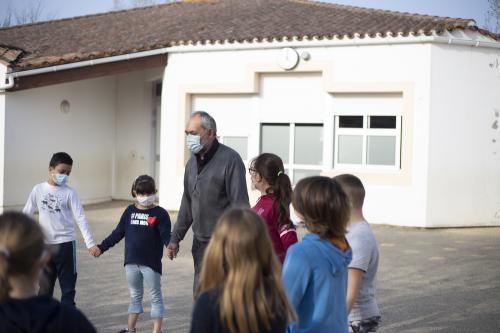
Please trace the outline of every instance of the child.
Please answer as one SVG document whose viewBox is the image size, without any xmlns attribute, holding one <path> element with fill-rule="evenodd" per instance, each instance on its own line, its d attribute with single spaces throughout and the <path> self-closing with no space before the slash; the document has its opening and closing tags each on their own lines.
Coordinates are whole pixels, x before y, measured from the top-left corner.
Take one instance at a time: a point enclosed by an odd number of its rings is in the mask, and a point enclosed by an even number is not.
<svg viewBox="0 0 500 333">
<path fill-rule="evenodd" d="M 347 303 L 349 314 L 349 321 L 350 331 L 363 333 L 368 332 L 376 332 L 381 320 L 379 309 L 375 297 L 376 290 L 375 285 L 376 276 L 378 268 L 379 255 L 377 242 L 368 222 L 364 218 L 362 210 L 365 196 L 365 189 L 360 179 L 353 175 L 347 174 L 343 174 L 334 178 L 342 187 L 349 198 L 351 205 L 351 212 L 349 221 L 347 238 L 353 252 L 353 258 L 349 266 L 348 275 Z"/>
<path fill-rule="evenodd" d="M 284 172 L 284 167 L 281 158 L 276 155 L 268 153 L 264 153 L 255 158 L 251 163 L 250 171 L 252 184 L 262 194 L 257 203 L 253 208 L 266 222 L 269 234 L 273 244 L 274 250 L 281 263 L 283 263 L 287 249 L 293 244 L 297 242 L 297 236 L 295 228 L 289 217 L 289 208 L 291 200 L 292 190 L 290 179 Z"/>
<path fill-rule="evenodd" d="M 298 315 L 298 321 L 289 326 L 289 332 L 323 332 L 348 333 L 346 299 L 347 275 L 347 266 L 351 260 L 351 251 L 345 238 L 346 226 L 349 219 L 349 204 L 348 199 L 339 184 L 326 177 L 316 176 L 303 179 L 296 185 L 292 198 L 292 207 L 295 215 L 303 222 L 310 233 L 305 235 L 302 241 L 292 246 L 288 251 L 283 268 L 283 279 L 286 292 Z"/>
<path fill-rule="evenodd" d="M 34 333 L 51 332 L 55 333 L 70 332 L 84 332 L 95 333 L 96 331 L 92 325 L 81 312 L 71 305 L 65 305 L 47 295 L 37 296 L 38 282 L 43 268 L 50 260 L 50 255 L 44 244 L 44 236 L 39 224 L 24 214 L 13 212 L 9 212 L 0 216 L 0 333 L 16 333 L 29 332 Z"/>
<path fill-rule="evenodd" d="M 270 240 L 264 223 L 258 215 L 250 209 L 236 208 L 226 212 L 219 220 L 205 253 L 203 260 L 198 295 L 194 308 L 191 325 L 191 333 L 283 333 L 286 328 L 287 322 L 295 317 L 293 309 L 287 300 L 280 277 L 280 265 L 273 252 Z"/>
<path fill-rule="evenodd" d="M 128 309 L 128 328 L 119 332 L 135 332 L 139 314 L 143 312 L 142 302 L 143 294 L 143 282 L 150 288 L 151 308 L 151 317 L 154 321 L 153 333 L 160 333 L 165 310 L 162 297 L 161 284 L 163 245 L 167 246 L 170 240 L 171 222 L 166 210 L 154 204 L 156 188 L 154 179 L 147 175 L 140 175 L 133 183 L 131 191 L 132 196 L 138 201 L 134 204 L 130 205 L 125 209 L 118 225 L 108 237 L 98 246 L 103 253 L 116 244 L 125 237 L 125 256 L 124 261 L 126 276 L 130 292 L 130 301 Z"/>
<path fill-rule="evenodd" d="M 43 277 L 40 282 L 40 294 L 52 296 L 56 279 L 58 279 L 61 290 L 61 300 L 63 304 L 75 305 L 75 289 L 77 277 L 76 260 L 75 231 L 74 225 L 76 220 L 90 254 L 95 256 L 99 250 L 95 244 L 82 206 L 76 191 L 67 185 L 68 179 L 72 169 L 73 161 L 68 153 L 58 152 L 53 155 L 49 163 L 48 180 L 35 186 L 30 194 L 27 202 L 23 210 L 25 214 L 32 216 L 35 211 L 39 211 L 39 222 L 44 232 L 46 241 L 53 250 L 57 252 L 48 263 L 43 273 Z"/>
</svg>

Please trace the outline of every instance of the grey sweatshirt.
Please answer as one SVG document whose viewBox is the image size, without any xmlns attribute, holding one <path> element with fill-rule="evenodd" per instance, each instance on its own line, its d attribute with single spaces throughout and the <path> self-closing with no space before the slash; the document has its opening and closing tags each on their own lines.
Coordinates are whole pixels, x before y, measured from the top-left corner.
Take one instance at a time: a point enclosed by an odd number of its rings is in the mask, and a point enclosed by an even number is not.
<svg viewBox="0 0 500 333">
<path fill-rule="evenodd" d="M 224 211 L 231 207 L 249 207 L 249 201 L 245 176 L 246 170 L 239 153 L 220 143 L 216 153 L 198 175 L 196 158 L 193 154 L 186 164 L 184 179 L 184 191 L 176 223 L 172 232 L 171 243 L 178 243 L 182 240 L 191 225 L 193 229 L 194 237 L 202 241 L 209 241 L 217 221 Z"/>
</svg>

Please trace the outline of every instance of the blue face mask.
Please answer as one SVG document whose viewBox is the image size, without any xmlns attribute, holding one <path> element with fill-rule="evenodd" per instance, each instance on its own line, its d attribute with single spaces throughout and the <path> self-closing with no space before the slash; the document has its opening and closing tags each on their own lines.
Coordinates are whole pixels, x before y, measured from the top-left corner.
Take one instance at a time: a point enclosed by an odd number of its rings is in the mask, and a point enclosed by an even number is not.
<svg viewBox="0 0 500 333">
<path fill-rule="evenodd" d="M 188 150 L 194 154 L 200 153 L 199 152 L 203 149 L 203 145 L 201 143 L 201 137 L 198 135 L 196 135 L 188 134 L 186 138 L 186 143 Z"/>
<path fill-rule="evenodd" d="M 56 184 L 56 185 L 61 186 L 66 184 L 68 180 L 68 176 L 65 174 L 53 174 L 53 179 Z"/>
</svg>

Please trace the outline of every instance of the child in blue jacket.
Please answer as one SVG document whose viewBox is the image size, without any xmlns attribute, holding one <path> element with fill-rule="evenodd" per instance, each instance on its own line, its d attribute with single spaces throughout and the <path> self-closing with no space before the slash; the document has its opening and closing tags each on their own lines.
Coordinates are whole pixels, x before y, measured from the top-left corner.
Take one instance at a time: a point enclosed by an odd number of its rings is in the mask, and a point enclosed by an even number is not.
<svg viewBox="0 0 500 333">
<path fill-rule="evenodd" d="M 350 211 L 348 198 L 339 184 L 335 181 L 326 177 L 318 176 L 303 179 L 297 184 L 293 194 L 291 217 L 295 223 L 303 222 L 310 233 L 304 236 L 303 240 L 289 248 L 285 260 L 283 270 L 283 279 L 286 292 L 290 301 L 295 308 L 299 319 L 288 327 L 288 332 L 294 333 L 319 332 L 348 333 L 348 316 L 346 304 L 347 274 L 352 255 L 351 250 L 345 238 L 347 224 L 349 219 Z"/>
</svg>

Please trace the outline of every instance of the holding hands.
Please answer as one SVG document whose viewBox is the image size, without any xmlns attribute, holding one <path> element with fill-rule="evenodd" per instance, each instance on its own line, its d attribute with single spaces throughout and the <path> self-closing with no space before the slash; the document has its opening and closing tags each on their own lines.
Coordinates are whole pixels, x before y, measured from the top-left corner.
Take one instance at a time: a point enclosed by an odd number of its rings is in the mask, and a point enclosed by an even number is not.
<svg viewBox="0 0 500 333">
<path fill-rule="evenodd" d="M 176 257 L 178 252 L 179 252 L 179 245 L 175 243 L 169 243 L 167 247 L 167 254 L 166 254 L 169 259 L 172 260 Z"/>
<path fill-rule="evenodd" d="M 94 256 L 95 258 L 99 257 L 102 253 L 98 246 L 94 245 L 94 246 L 88 249 L 90 255 Z"/>
</svg>

